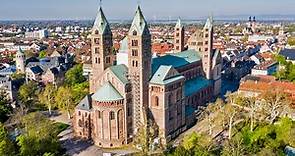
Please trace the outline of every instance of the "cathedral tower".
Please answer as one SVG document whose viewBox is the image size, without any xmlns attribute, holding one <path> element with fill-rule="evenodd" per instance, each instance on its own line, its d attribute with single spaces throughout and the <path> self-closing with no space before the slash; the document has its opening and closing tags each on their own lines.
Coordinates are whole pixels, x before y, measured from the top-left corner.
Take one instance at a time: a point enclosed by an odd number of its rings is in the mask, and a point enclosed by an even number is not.
<svg viewBox="0 0 295 156">
<path fill-rule="evenodd" d="M 184 50 L 184 31 L 185 33 L 184 27 L 181 22 L 181 19 L 179 18 L 175 27 L 174 38 L 174 52 L 180 52 Z"/>
<path fill-rule="evenodd" d="M 209 17 L 203 29 L 203 42 L 202 54 L 203 70 L 207 79 L 211 79 L 212 78 L 211 71 L 212 66 L 213 48 L 213 18 L 211 17 Z"/>
<path fill-rule="evenodd" d="M 16 69 L 18 73 L 25 73 L 25 62 L 26 60 L 25 55 L 20 47 L 18 51 L 16 54 Z"/>
<path fill-rule="evenodd" d="M 135 132 L 145 123 L 147 107 L 148 107 L 148 95 L 149 81 L 151 73 L 151 36 L 148 27 L 148 25 L 145 19 L 139 6 L 138 5 L 132 24 L 128 33 L 128 64 L 129 72 L 128 76 L 130 80 L 132 87 L 132 92 L 133 96 L 132 100 L 133 108 L 133 125 Z"/>
<path fill-rule="evenodd" d="M 92 73 L 90 77 L 90 92 L 92 93 L 96 91 L 98 86 L 98 81 L 105 69 L 113 65 L 115 60 L 115 55 L 112 51 L 113 44 L 112 41 L 112 33 L 108 22 L 102 10 L 102 8 L 99 9 L 99 10 L 92 29 L 91 38 L 91 45 L 92 65 Z"/>
</svg>

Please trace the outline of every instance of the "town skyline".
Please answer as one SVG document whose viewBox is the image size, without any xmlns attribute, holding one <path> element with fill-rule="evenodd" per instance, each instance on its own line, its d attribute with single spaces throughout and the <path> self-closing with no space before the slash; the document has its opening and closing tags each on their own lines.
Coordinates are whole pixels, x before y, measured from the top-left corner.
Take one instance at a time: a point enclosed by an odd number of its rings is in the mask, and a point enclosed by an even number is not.
<svg viewBox="0 0 295 156">
<path fill-rule="evenodd" d="M 240 19 L 249 16 L 260 16 L 264 19 L 265 18 L 270 19 L 284 17 L 288 19 L 294 19 L 294 13 L 291 6 L 295 6 L 295 1 L 289 0 L 283 0 L 284 3 L 273 0 L 268 1 L 262 0 L 258 2 L 253 0 L 249 0 L 246 2 L 230 0 L 226 0 L 221 2 L 216 2 L 215 0 L 203 1 L 198 1 L 188 0 L 184 3 L 176 0 L 165 0 L 158 1 L 154 0 L 146 1 L 139 1 L 131 0 L 122 2 L 118 2 L 114 0 L 110 0 L 106 1 L 103 1 L 102 4 L 106 11 L 106 16 L 111 20 L 130 20 L 137 5 L 140 4 L 147 20 L 152 20 L 175 19 L 179 17 L 183 19 L 202 19 L 212 14 L 217 18 L 226 19 L 232 19 L 230 18 Z M 0 8 L 0 20 L 85 20 L 94 19 L 99 6 L 98 0 L 87 0 L 82 2 L 77 0 L 60 0 L 62 1 L 54 0 L 47 2 L 39 1 L 35 0 L 31 0 L 24 2 L 20 0 L 4 0 Z"/>
</svg>

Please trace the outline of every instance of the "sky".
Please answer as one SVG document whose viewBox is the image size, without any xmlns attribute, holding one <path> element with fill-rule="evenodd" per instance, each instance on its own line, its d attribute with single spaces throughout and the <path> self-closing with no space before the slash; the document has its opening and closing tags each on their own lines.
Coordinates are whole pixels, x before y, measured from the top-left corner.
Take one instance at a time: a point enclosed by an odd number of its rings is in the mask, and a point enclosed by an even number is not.
<svg viewBox="0 0 295 156">
<path fill-rule="evenodd" d="M 146 18 L 150 20 L 161 19 L 169 19 L 167 18 L 175 19 L 178 17 L 185 19 L 196 19 L 205 17 L 211 14 L 218 17 L 234 16 L 247 15 L 245 16 L 273 15 L 295 15 L 295 0 L 103 0 L 102 3 L 103 9 L 108 19 L 113 20 L 123 19 L 124 20 L 132 19 L 137 5 L 140 4 Z M 99 6 L 99 0 L 0 0 L 0 20 L 54 20 L 71 19 L 73 20 L 94 19 Z"/>
</svg>

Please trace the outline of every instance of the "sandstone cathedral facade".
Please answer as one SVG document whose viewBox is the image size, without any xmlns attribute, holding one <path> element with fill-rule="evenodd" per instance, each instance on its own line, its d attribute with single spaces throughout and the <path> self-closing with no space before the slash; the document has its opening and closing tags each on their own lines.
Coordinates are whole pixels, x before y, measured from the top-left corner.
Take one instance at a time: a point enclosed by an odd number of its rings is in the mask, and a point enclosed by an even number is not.
<svg viewBox="0 0 295 156">
<path fill-rule="evenodd" d="M 102 147 L 118 147 L 132 142 L 139 129 L 146 124 L 146 120 L 152 120 L 158 127 L 158 136 L 164 144 L 168 142 L 194 124 L 195 115 L 195 111 L 199 106 L 204 105 L 209 101 L 220 94 L 222 59 L 219 51 L 213 49 L 213 22 L 212 17 L 208 19 L 205 26 L 202 30 L 196 32 L 188 42 L 195 46 L 189 46 L 189 49 L 184 51 L 184 27 L 179 19 L 176 25 L 174 39 L 175 53 L 159 57 L 153 57 L 151 50 L 151 36 L 148 25 L 139 6 L 138 6 L 128 34 L 121 43 L 119 53 L 115 54 L 112 50 L 113 45 L 111 28 L 101 8 L 99 10 L 91 34 L 92 70 L 90 78 L 90 94 L 85 97 L 75 109 L 73 121 L 74 132 L 77 137 L 93 140 L 96 145 Z"/>
</svg>

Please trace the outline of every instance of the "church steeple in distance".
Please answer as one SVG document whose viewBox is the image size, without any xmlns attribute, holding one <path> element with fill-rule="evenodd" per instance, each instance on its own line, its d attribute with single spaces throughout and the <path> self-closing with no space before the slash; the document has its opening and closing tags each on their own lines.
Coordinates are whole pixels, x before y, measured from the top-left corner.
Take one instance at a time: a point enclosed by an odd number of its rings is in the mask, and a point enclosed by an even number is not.
<svg viewBox="0 0 295 156">
<path fill-rule="evenodd" d="M 175 26 L 174 35 L 174 52 L 182 52 L 184 49 L 184 26 L 183 26 L 180 18 L 179 17 Z"/>
</svg>

